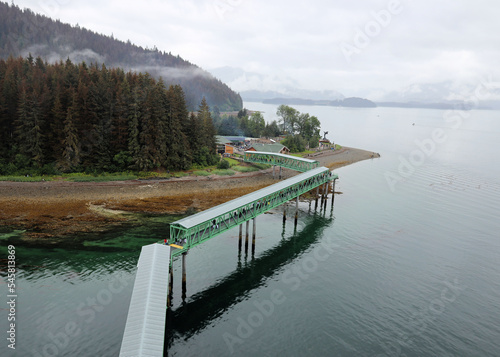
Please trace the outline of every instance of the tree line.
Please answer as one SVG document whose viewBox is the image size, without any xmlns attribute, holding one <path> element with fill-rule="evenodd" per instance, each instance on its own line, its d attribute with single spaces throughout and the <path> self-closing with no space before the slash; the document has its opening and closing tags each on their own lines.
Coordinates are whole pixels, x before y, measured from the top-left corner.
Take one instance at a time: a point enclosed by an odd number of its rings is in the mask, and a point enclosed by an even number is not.
<svg viewBox="0 0 500 357">
<path fill-rule="evenodd" d="M 169 170 L 187 169 L 194 165 L 210 165 L 217 162 L 215 132 L 209 106 L 203 97 L 197 113 L 188 113 L 184 91 L 180 85 L 172 85 L 167 88 L 162 79 L 156 80 L 147 73 L 127 72 L 119 68 L 108 69 L 103 65 L 81 63 L 75 64 L 68 60 L 50 64 L 38 57 L 34 59 L 30 54 L 27 58 L 11 58 L 0 61 L 0 174 L 29 173 L 53 174 L 59 172 L 109 172 L 129 170 L 146 171 L 162 169 Z"/>
</svg>

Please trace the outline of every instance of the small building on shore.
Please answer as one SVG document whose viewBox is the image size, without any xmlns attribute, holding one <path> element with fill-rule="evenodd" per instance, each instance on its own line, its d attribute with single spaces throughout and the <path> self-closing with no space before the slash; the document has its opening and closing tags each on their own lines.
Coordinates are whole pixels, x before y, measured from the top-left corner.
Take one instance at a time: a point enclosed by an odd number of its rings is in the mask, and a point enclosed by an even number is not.
<svg viewBox="0 0 500 357">
<path fill-rule="evenodd" d="M 333 148 L 335 147 L 333 143 L 331 143 L 329 139 L 324 138 L 319 140 L 319 144 L 318 148 L 321 150 L 323 150 Z"/>
<path fill-rule="evenodd" d="M 236 149 L 234 145 L 241 145 L 242 141 L 243 143 L 245 139 L 244 137 L 234 137 L 220 136 L 216 136 L 217 146 L 217 153 L 222 155 L 225 156 L 230 156 L 234 154 Z"/>
<path fill-rule="evenodd" d="M 288 154 L 290 153 L 290 150 L 285 146 L 279 143 L 269 144 L 254 143 L 248 150 L 251 151 L 267 152 L 271 153 Z"/>
</svg>

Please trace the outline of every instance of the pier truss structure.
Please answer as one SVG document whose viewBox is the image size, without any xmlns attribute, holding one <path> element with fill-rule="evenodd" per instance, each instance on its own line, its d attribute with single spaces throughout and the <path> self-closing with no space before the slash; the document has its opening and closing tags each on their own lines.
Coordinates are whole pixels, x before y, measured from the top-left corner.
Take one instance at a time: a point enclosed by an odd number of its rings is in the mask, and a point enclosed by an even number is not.
<svg viewBox="0 0 500 357">
<path fill-rule="evenodd" d="M 172 257 L 178 256 L 193 247 L 247 221 L 255 218 L 259 215 L 318 187 L 326 184 L 339 177 L 332 173 L 325 167 L 318 167 L 267 187 L 222 204 L 172 223 L 170 227 L 170 238 L 167 243 L 181 248 L 173 250 Z"/>
<path fill-rule="evenodd" d="M 311 170 L 320 166 L 318 161 L 289 155 L 265 152 L 253 151 L 246 151 L 244 154 L 244 161 L 254 163 L 259 163 L 273 165 L 282 167 L 290 169 L 301 172 L 305 172 Z"/>
</svg>

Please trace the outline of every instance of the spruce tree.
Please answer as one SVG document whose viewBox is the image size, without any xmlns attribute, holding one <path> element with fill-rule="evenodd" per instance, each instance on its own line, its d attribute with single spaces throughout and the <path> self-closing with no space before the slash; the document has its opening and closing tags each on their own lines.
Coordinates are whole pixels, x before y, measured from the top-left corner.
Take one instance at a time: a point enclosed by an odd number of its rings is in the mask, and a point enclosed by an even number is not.
<svg viewBox="0 0 500 357">
<path fill-rule="evenodd" d="M 116 98 L 116 102 L 112 126 L 112 145 L 115 152 L 116 153 L 128 150 L 128 105 L 131 95 L 130 86 L 127 79 L 125 77 L 117 89 Z"/>
<path fill-rule="evenodd" d="M 128 110 L 128 150 L 132 160 L 131 169 L 137 169 L 141 166 L 140 157 L 140 147 L 139 136 L 140 130 L 139 125 L 140 117 L 139 90 L 136 86 L 132 91 L 130 102 Z"/>
<path fill-rule="evenodd" d="M 176 170 L 189 168 L 191 164 L 191 152 L 185 131 L 185 128 L 188 124 L 188 114 L 185 103 L 184 94 L 180 85 L 171 86 L 166 94 L 165 102 L 168 107 L 169 112 L 167 126 L 165 134 L 166 135 L 167 151 L 167 158 L 165 165 L 167 168 Z"/>
<path fill-rule="evenodd" d="M 73 113 L 74 111 L 74 106 L 76 106 L 76 95 L 73 101 L 73 105 L 67 109 L 67 113 L 66 117 L 64 121 L 64 137 L 61 144 L 62 148 L 62 155 L 58 165 L 62 171 L 69 172 L 67 171 L 72 171 L 77 168 L 80 163 L 80 152 L 78 136 L 77 130 L 74 121 Z"/>
<path fill-rule="evenodd" d="M 33 166 L 41 167 L 43 160 L 43 147 L 42 120 L 39 105 L 36 94 L 28 94 L 23 84 L 19 101 L 17 126 L 16 130 L 19 153 L 27 157 Z"/>
<path fill-rule="evenodd" d="M 16 66 L 19 61 L 16 62 L 13 58 L 9 58 L 5 65 L 5 72 L 3 76 L 2 92 L 1 96 L 2 104 L 0 115 L 0 123 L 1 127 L 0 134 L 0 144 L 2 157 L 7 157 L 11 159 L 14 153 L 15 143 L 14 141 L 15 121 L 18 115 L 19 92 L 17 83 L 19 78 L 16 74 Z"/>
<path fill-rule="evenodd" d="M 159 119 L 159 113 L 156 101 L 155 100 L 156 96 L 153 90 L 154 86 L 153 79 L 146 73 L 144 76 L 138 75 L 142 80 L 143 89 L 145 94 L 144 109 L 140 118 L 140 127 L 141 129 L 139 135 L 140 148 L 139 159 L 139 169 L 144 171 L 158 168 L 161 164 L 159 156 L 159 149 L 157 146 L 157 140 L 158 130 L 160 130 Z"/>
<path fill-rule="evenodd" d="M 155 128 L 154 138 L 155 156 L 157 158 L 154 162 L 155 166 L 160 167 L 160 166 L 167 167 L 167 157 L 169 153 L 167 148 L 171 143 L 167 140 L 168 131 L 170 130 L 169 125 L 170 120 L 169 115 L 170 113 L 168 100 L 166 94 L 166 88 L 161 78 L 154 86 L 151 91 L 150 101 L 151 99 L 152 101 L 149 105 L 152 110 L 153 124 Z"/>
<path fill-rule="evenodd" d="M 205 96 L 203 98 L 198 111 L 198 120 L 201 125 L 202 129 L 202 147 L 205 147 L 203 154 L 208 165 L 214 164 L 217 162 L 216 149 L 216 133 L 209 107 L 206 101 Z"/>
<path fill-rule="evenodd" d="M 64 113 L 64 109 L 60 97 L 59 90 L 55 93 L 54 103 L 50 113 L 52 119 L 50 122 L 50 129 L 47 135 L 47 144 L 52 146 L 53 155 L 52 155 L 51 159 L 57 162 L 62 159 L 61 155 L 62 155 L 64 135 L 63 136 L 64 131 L 65 121 L 67 114 Z"/>
</svg>

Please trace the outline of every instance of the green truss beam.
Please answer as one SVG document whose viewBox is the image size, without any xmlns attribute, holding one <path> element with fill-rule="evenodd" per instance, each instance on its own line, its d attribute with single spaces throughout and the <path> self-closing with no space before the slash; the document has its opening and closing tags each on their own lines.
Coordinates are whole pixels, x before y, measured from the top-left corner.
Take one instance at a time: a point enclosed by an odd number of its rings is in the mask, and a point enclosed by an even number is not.
<svg viewBox="0 0 500 357">
<path fill-rule="evenodd" d="M 279 166 L 295 170 L 301 172 L 305 172 L 315 168 L 319 167 L 319 162 L 315 160 L 312 160 L 288 155 L 272 153 L 265 152 L 251 151 L 246 151 L 244 155 L 244 161 L 254 163 L 260 163 Z"/>
<path fill-rule="evenodd" d="M 172 257 L 178 256 L 193 247 L 258 216 L 270 210 L 315 188 L 339 177 L 332 173 L 324 166 L 280 182 L 210 209 L 172 223 L 170 227 L 170 237 L 167 244 L 175 244 L 183 248 L 173 250 Z"/>
</svg>

